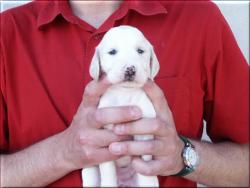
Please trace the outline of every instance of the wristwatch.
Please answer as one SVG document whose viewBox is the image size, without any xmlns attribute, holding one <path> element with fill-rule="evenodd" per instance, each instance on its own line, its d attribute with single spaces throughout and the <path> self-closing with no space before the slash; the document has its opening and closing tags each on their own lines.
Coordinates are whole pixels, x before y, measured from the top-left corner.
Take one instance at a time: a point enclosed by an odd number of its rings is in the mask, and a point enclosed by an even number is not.
<svg viewBox="0 0 250 188">
<path fill-rule="evenodd" d="M 181 171 L 174 175 L 172 176 L 187 176 L 185 175 L 189 174 L 195 170 L 199 163 L 199 157 L 197 152 L 196 151 L 194 146 L 187 138 L 180 135 L 179 134 L 180 139 L 184 142 L 184 148 L 182 152 L 182 156 L 183 160 L 185 166 L 184 167 Z"/>
</svg>

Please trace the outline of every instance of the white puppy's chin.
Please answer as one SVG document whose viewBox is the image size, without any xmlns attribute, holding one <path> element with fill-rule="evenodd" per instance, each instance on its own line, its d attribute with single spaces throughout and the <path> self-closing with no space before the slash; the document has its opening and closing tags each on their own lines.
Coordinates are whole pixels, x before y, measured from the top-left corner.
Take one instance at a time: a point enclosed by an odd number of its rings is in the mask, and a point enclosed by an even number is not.
<svg viewBox="0 0 250 188">
<path fill-rule="evenodd" d="M 107 74 L 107 78 L 112 85 L 121 86 L 119 87 L 134 88 L 138 88 L 143 87 L 146 82 L 147 82 L 147 78 L 145 77 L 146 78 L 139 77 L 141 78 L 135 78 L 135 80 L 133 81 L 124 81 L 124 79 L 116 75 L 112 74 Z"/>
</svg>

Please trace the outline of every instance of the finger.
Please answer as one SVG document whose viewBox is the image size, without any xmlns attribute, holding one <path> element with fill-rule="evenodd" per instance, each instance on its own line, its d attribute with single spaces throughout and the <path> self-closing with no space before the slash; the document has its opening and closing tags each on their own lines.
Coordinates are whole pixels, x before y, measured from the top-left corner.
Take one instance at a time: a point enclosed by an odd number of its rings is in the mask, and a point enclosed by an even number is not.
<svg viewBox="0 0 250 188">
<path fill-rule="evenodd" d="M 111 124 L 115 124 L 122 123 L 130 121 L 133 121 L 138 119 L 141 118 L 142 114 L 141 110 L 138 107 L 134 106 L 126 106 L 122 107 L 112 107 L 100 108 L 95 111 L 94 111 L 91 113 L 89 113 L 88 120 L 89 123 L 93 126 L 97 128 L 100 128 L 106 125 Z"/>
<path fill-rule="evenodd" d="M 150 134 L 158 136 L 164 136 L 166 133 L 167 128 L 165 127 L 167 126 L 165 122 L 162 121 L 158 118 L 144 118 L 137 121 L 121 124 L 115 125 L 113 129 L 114 133 L 118 134 L 119 135 L 145 135 Z"/>
<path fill-rule="evenodd" d="M 80 144 L 85 145 L 102 147 L 106 147 L 110 145 L 113 142 L 124 141 L 131 140 L 131 137 L 129 136 L 119 136 L 113 133 L 112 131 L 103 129 L 98 129 L 100 130 L 91 130 L 86 133 L 81 134 L 79 140 Z"/>
<path fill-rule="evenodd" d="M 158 160 L 145 161 L 138 157 L 137 157 L 133 159 L 132 164 L 132 165 L 136 171 L 140 174 L 148 176 L 154 176 L 162 174 L 164 170 L 164 166 L 165 167 L 162 161 Z"/>
<path fill-rule="evenodd" d="M 90 164 L 90 166 L 102 163 L 106 161 L 112 161 L 117 159 L 121 156 L 114 155 L 107 149 L 109 148 L 93 148 L 89 149 L 86 149 L 85 152 L 85 156 L 87 159 L 88 160 L 92 162 L 92 164 Z"/>
<path fill-rule="evenodd" d="M 170 117 L 172 118 L 172 114 L 170 110 L 166 99 L 164 93 L 160 88 L 158 85 L 153 82 L 149 80 L 144 86 L 144 90 L 149 97 L 153 104 L 157 114 L 163 119 L 167 121 L 169 116 Z"/>
<path fill-rule="evenodd" d="M 99 99 L 106 90 L 110 85 L 111 83 L 105 78 L 99 81 L 91 80 L 93 81 L 89 82 L 85 88 L 83 96 L 83 100 L 82 104 L 85 106 L 93 106 L 93 107 L 98 105 L 99 101 Z"/>
<path fill-rule="evenodd" d="M 163 109 L 165 109 L 167 104 L 167 102 L 165 98 L 165 96 L 162 90 L 153 82 L 149 80 L 144 86 L 143 88 L 144 90 L 151 100 L 155 108 L 157 114 L 161 114 Z"/>
<path fill-rule="evenodd" d="M 155 155 L 153 156 L 161 155 L 163 150 L 164 150 L 164 144 L 162 141 L 158 140 L 152 140 L 150 141 L 133 141 L 115 142 L 110 144 L 109 148 L 111 153 L 118 155 Z"/>
</svg>

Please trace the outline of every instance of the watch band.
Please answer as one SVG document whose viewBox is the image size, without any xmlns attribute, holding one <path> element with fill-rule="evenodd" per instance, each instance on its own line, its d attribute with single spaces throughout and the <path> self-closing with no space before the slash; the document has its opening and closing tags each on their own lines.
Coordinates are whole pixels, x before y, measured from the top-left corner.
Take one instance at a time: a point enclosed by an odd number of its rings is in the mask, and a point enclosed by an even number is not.
<svg viewBox="0 0 250 188">
<path fill-rule="evenodd" d="M 183 147 L 190 147 L 194 148 L 193 144 L 185 137 L 180 135 L 178 135 L 181 140 L 183 141 L 185 146 Z"/>
<path fill-rule="evenodd" d="M 185 165 L 183 169 L 176 174 L 175 174 L 171 176 L 185 176 L 190 173 L 194 171 L 194 168 L 188 167 L 190 166 Z M 194 146 L 186 137 L 179 135 L 180 139 L 184 142 L 184 148 L 186 147 L 190 147 L 194 148 Z"/>
<path fill-rule="evenodd" d="M 185 166 L 181 171 L 176 174 L 172 175 L 173 176 L 185 176 L 194 171 L 194 169 L 187 166 Z"/>
</svg>

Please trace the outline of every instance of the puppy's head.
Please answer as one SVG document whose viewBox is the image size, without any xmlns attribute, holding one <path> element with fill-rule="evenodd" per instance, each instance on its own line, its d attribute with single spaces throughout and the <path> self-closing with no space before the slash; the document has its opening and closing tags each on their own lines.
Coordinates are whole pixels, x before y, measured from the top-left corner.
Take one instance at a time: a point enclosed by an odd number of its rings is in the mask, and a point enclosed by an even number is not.
<svg viewBox="0 0 250 188">
<path fill-rule="evenodd" d="M 139 30 L 133 27 L 129 26 L 119 26 L 111 29 L 105 34 L 101 42 L 96 48 L 90 67 L 90 74 L 93 79 L 98 80 L 101 73 L 105 73 L 109 81 L 114 84 L 122 84 L 128 86 L 143 86 L 149 77 L 152 81 L 157 74 L 159 70 L 159 63 L 155 54 L 152 46 L 150 43 Z"/>
</svg>

